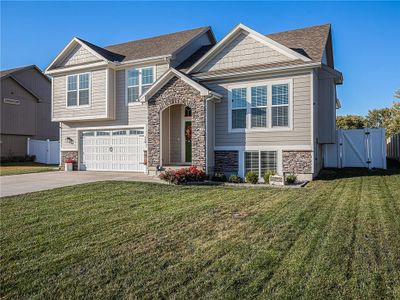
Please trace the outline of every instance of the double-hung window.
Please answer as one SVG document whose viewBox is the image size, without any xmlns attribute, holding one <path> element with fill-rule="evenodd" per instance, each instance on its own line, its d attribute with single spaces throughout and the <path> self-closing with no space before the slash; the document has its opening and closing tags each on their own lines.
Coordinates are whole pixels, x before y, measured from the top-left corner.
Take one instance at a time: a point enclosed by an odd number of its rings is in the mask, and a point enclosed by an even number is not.
<svg viewBox="0 0 400 300">
<path fill-rule="evenodd" d="M 272 127 L 287 127 L 289 123 L 289 97 L 288 84 L 280 84 L 278 85 L 272 85 Z"/>
<path fill-rule="evenodd" d="M 246 88 L 238 88 L 236 89 L 232 89 L 232 129 L 237 129 L 246 128 L 246 119 L 247 109 L 246 92 Z"/>
<path fill-rule="evenodd" d="M 267 86 L 257 86 L 255 87 L 251 87 L 251 128 L 267 128 Z"/>
<path fill-rule="evenodd" d="M 90 76 L 88 72 L 83 74 L 71 75 L 67 76 L 67 106 L 80 106 L 89 105 L 90 89 Z"/>
<path fill-rule="evenodd" d="M 290 128 L 290 83 L 282 82 L 284 83 L 267 83 L 257 84 L 247 84 L 242 87 L 235 87 L 230 90 L 230 108 L 229 110 L 230 130 L 234 131 L 261 130 L 268 130 L 276 128 Z"/>
<path fill-rule="evenodd" d="M 139 101 L 139 97 L 147 91 L 154 82 L 154 67 L 148 67 L 144 68 L 136 68 L 127 70 L 126 76 L 127 88 L 127 103 L 134 103 Z"/>
</svg>

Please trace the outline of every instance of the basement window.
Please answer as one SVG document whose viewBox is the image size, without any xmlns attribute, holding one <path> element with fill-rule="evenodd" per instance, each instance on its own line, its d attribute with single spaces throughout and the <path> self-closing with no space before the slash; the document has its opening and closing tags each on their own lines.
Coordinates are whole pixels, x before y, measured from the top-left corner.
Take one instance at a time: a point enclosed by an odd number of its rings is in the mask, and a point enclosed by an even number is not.
<svg viewBox="0 0 400 300">
<path fill-rule="evenodd" d="M 253 151 L 245 151 L 245 174 L 250 171 L 256 173 L 261 179 L 267 171 L 271 171 L 275 173 L 277 172 L 277 151 L 262 151 L 257 150 Z"/>
</svg>

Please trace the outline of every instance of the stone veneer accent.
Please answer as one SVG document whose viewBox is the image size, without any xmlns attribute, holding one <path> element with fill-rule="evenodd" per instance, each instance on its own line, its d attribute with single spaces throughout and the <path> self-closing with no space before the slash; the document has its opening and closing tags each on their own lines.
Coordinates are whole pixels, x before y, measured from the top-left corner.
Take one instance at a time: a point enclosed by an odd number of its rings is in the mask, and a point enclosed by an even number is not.
<svg viewBox="0 0 400 300">
<path fill-rule="evenodd" d="M 200 92 L 179 78 L 174 77 L 167 83 L 155 94 L 148 100 L 148 151 L 147 156 L 149 169 L 153 169 L 160 164 L 160 116 L 162 111 L 169 106 L 176 104 L 182 104 L 192 108 L 192 165 L 205 169 L 206 159 L 206 155 L 205 114 L 205 106 L 206 96 L 201 96 Z"/>
<path fill-rule="evenodd" d="M 239 155 L 238 151 L 216 151 L 214 152 L 215 164 L 215 172 L 230 173 L 238 173 L 238 167 Z"/>
<path fill-rule="evenodd" d="M 79 169 L 78 168 L 77 161 L 78 163 L 78 151 L 61 151 L 61 155 L 60 168 L 62 170 L 64 170 L 64 161 L 68 159 L 76 160 L 74 161 L 77 163 L 74 163 L 73 168 L 75 170 Z"/>
<path fill-rule="evenodd" d="M 305 174 L 312 174 L 312 151 L 282 151 L 282 167 L 284 173 Z"/>
</svg>

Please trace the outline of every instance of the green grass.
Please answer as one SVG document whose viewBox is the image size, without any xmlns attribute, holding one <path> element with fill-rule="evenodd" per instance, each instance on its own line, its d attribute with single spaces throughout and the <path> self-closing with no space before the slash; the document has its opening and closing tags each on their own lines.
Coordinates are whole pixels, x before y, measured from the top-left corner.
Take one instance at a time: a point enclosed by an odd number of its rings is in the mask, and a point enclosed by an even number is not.
<svg viewBox="0 0 400 300">
<path fill-rule="evenodd" d="M 157 298 L 202 299 L 299 299 L 400 299 L 400 174 L 373 172 L 358 176 L 355 171 L 346 171 L 311 183 L 306 188 L 294 189 L 207 187 L 188 187 L 126 182 L 103 182 L 64 188 L 1 199 L 1 267 L 0 298 L 5 299 L 28 298 L 90 298 L 97 299 L 122 298 L 153 299 Z"/>
<path fill-rule="evenodd" d="M 44 172 L 53 171 L 59 166 L 57 165 L 48 165 L 39 163 L 29 162 L 16 162 L 14 163 L 2 163 L 0 166 L 0 176 L 14 175 L 31 173 Z"/>
</svg>

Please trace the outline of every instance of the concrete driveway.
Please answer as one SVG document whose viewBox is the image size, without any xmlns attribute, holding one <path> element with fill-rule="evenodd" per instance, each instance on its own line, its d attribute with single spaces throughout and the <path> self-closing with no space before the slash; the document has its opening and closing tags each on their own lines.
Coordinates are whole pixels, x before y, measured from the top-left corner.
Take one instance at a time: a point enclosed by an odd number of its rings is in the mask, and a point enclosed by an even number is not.
<svg viewBox="0 0 400 300">
<path fill-rule="evenodd" d="M 106 172 L 84 171 L 65 172 L 63 171 L 56 171 L 54 172 L 47 172 L 26 174 L 5 176 L 0 176 L 0 196 L 2 197 L 22 194 L 31 192 L 47 190 L 61 187 L 93 182 L 109 180 L 126 181 L 161 182 L 156 178 L 151 177 L 142 173 L 122 172 Z"/>
</svg>

